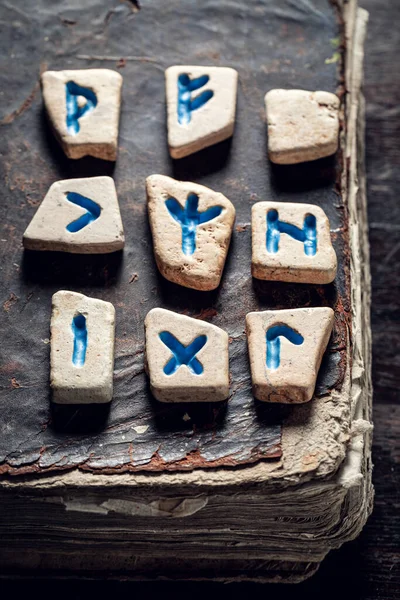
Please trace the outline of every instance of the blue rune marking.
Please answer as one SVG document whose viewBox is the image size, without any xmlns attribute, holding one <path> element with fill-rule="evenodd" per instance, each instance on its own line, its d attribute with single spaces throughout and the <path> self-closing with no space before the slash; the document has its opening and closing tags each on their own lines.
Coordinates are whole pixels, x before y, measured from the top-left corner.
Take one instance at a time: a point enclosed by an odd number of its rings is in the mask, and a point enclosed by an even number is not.
<svg viewBox="0 0 400 600">
<path fill-rule="evenodd" d="M 95 93 L 91 89 L 80 86 L 73 81 L 66 82 L 66 122 L 68 133 L 71 135 L 75 135 L 80 131 L 79 119 L 94 110 L 97 104 L 97 98 Z M 83 96 L 86 100 L 84 107 L 78 107 L 78 96 Z"/>
<path fill-rule="evenodd" d="M 187 197 L 185 208 L 182 208 L 181 204 L 173 197 L 166 200 L 165 204 L 171 216 L 181 225 L 182 231 L 182 250 L 185 255 L 192 255 L 196 249 L 196 230 L 197 226 L 205 223 L 217 217 L 221 214 L 223 207 L 219 206 L 213 206 L 202 212 L 198 212 L 198 207 L 199 199 L 198 195 L 194 193 L 190 193 Z"/>
<path fill-rule="evenodd" d="M 77 219 L 68 224 L 66 228 L 69 232 L 74 233 L 78 232 L 95 220 L 100 217 L 101 209 L 99 204 L 90 199 L 75 192 L 68 192 L 66 195 L 66 199 L 70 202 L 84 208 L 87 212 Z"/>
<path fill-rule="evenodd" d="M 73 350 L 72 360 L 73 364 L 77 367 L 82 367 L 85 362 L 87 346 L 87 333 L 86 320 L 85 316 L 81 314 L 77 314 L 73 319 L 72 324 L 72 329 L 74 337 L 74 341 Z"/>
<path fill-rule="evenodd" d="M 203 366 L 196 357 L 196 354 L 203 348 L 207 341 L 207 335 L 199 335 L 192 343 L 187 346 L 184 345 L 168 331 L 164 331 L 159 334 L 159 336 L 162 342 L 166 345 L 173 355 L 164 367 L 163 371 L 167 375 L 173 375 L 182 365 L 186 365 L 192 374 L 199 375 L 204 371 Z"/>
<path fill-rule="evenodd" d="M 316 219 L 314 215 L 308 214 L 305 216 L 303 228 L 301 229 L 294 225 L 279 220 L 279 216 L 278 211 L 274 209 L 270 209 L 267 214 L 267 225 L 266 244 L 268 253 L 277 253 L 279 248 L 280 234 L 283 233 L 289 235 L 296 240 L 302 242 L 304 246 L 304 251 L 307 256 L 315 256 L 317 248 L 317 242 Z"/>
<path fill-rule="evenodd" d="M 287 325 L 280 324 L 271 327 L 267 330 L 266 337 L 267 350 L 266 359 L 267 369 L 276 370 L 280 365 L 280 348 L 281 344 L 280 339 L 281 336 L 287 338 L 293 345 L 301 345 L 304 341 L 303 336 Z"/>
<path fill-rule="evenodd" d="M 205 90 L 198 95 L 192 100 L 192 92 L 198 90 L 208 83 L 209 79 L 207 74 L 191 80 L 187 74 L 181 74 L 178 78 L 178 94 L 177 111 L 179 124 L 185 125 L 191 122 L 191 112 L 198 109 L 201 107 L 213 97 L 214 92 L 210 90 Z"/>
</svg>

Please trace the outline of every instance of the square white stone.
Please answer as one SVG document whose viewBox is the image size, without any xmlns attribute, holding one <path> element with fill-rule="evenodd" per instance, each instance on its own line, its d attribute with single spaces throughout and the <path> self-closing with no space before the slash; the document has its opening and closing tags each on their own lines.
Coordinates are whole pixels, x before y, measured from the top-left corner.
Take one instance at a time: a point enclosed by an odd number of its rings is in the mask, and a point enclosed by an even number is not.
<svg viewBox="0 0 400 600">
<path fill-rule="evenodd" d="M 26 249 L 37 250 L 58 251 L 87 254 L 109 253 L 122 249 L 124 245 L 124 234 L 117 195 L 113 179 L 106 176 L 64 180 L 53 183 L 23 235 L 23 244 Z"/>
<path fill-rule="evenodd" d="M 169 150 L 172 157 L 176 159 L 181 158 L 222 141 L 232 136 L 235 122 L 238 73 L 234 69 L 226 67 L 194 66 L 183 65 L 170 67 L 166 71 L 166 88 Z"/>
<path fill-rule="evenodd" d="M 332 282 L 336 276 L 337 266 L 337 258 L 331 242 L 329 221 L 323 209 L 315 205 L 296 203 L 260 202 L 253 205 L 252 210 L 252 274 L 255 278 L 264 280 L 324 284 Z"/>
<path fill-rule="evenodd" d="M 56 404 L 81 404 L 106 403 L 111 401 L 113 392 L 114 341 L 115 335 L 115 309 L 111 303 L 87 297 L 82 294 L 69 291 L 59 291 L 52 297 L 50 373 L 50 384 L 53 392 L 52 399 Z"/>
<path fill-rule="evenodd" d="M 157 400 L 164 402 L 218 402 L 226 399 L 229 394 L 229 373 L 228 334 L 218 327 L 207 322 L 159 308 L 155 308 L 148 313 L 145 320 L 146 354 L 146 369 L 150 379 L 151 392 Z"/>
<path fill-rule="evenodd" d="M 330 338 L 334 320 L 334 313 L 331 308 L 322 307 L 256 312 L 246 314 L 246 325 L 254 397 L 261 401 L 287 403 L 299 403 L 308 402 L 313 396 L 317 377 L 322 358 Z"/>
<path fill-rule="evenodd" d="M 115 162 L 117 155 L 119 122 L 121 102 L 122 76 L 115 71 L 108 69 L 83 69 L 81 70 L 49 71 L 44 72 L 41 78 L 43 98 L 48 116 L 54 132 L 68 158 L 77 159 L 87 155 Z"/>
<path fill-rule="evenodd" d="M 268 92 L 265 96 L 265 105 L 268 127 L 268 147 L 269 157 L 272 162 L 280 164 L 291 164 L 314 160 L 329 156 L 335 153 L 338 147 L 339 121 L 338 113 L 340 104 L 339 98 L 334 94 L 323 91 L 312 92 L 294 89 L 289 90 L 275 89 Z"/>
<path fill-rule="evenodd" d="M 222 194 L 200 185 L 189 182 L 180 182 L 162 175 L 152 175 L 146 179 L 146 186 L 149 218 L 152 234 L 155 258 L 160 272 L 166 279 L 183 286 L 203 291 L 216 289 L 220 283 L 228 251 L 235 218 L 235 209 L 232 203 Z"/>
</svg>

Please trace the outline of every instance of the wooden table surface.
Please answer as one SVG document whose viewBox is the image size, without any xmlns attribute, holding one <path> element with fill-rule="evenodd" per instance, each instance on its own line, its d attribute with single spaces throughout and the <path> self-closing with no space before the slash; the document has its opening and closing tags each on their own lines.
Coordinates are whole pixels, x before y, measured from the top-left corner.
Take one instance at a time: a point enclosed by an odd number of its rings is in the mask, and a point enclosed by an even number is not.
<svg viewBox="0 0 400 600">
<path fill-rule="evenodd" d="M 41 598 L 52 598 L 74 600 L 93 597 L 100 598 L 113 596 L 158 598 L 172 595 L 176 598 L 203 598 L 212 594 L 220 599 L 231 598 L 233 594 L 251 598 L 325 600 L 331 598 L 359 600 L 394 600 L 400 598 L 400 443 L 400 406 L 399 402 L 400 374 L 400 238 L 400 71 L 398 65 L 400 49 L 400 0 L 361 0 L 360 4 L 370 12 L 365 64 L 365 92 L 367 103 L 367 119 L 366 160 L 367 168 L 373 301 L 372 314 L 373 351 L 374 413 L 375 430 L 373 447 L 375 498 L 375 509 L 364 530 L 357 540 L 330 554 L 314 577 L 302 584 L 292 586 L 247 584 L 177 583 L 158 582 L 152 583 L 69 581 L 0 582 L 0 593 L 4 599 L 19 591 L 40 594 Z"/>
</svg>

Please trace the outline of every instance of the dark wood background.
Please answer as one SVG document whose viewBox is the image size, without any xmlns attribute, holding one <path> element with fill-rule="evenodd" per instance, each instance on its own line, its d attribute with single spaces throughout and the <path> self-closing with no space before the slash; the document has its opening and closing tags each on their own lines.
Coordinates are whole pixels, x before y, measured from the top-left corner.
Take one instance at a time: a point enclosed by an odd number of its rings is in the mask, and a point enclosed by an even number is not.
<svg viewBox="0 0 400 600">
<path fill-rule="evenodd" d="M 193 600 L 212 595 L 224 600 L 236 595 L 255 599 L 321 599 L 339 598 L 343 600 L 394 600 L 400 598 L 400 406 L 399 402 L 400 374 L 400 238 L 400 71 L 398 66 L 400 50 L 400 0 L 361 0 L 360 4 L 370 12 L 365 65 L 365 93 L 367 101 L 367 129 L 366 150 L 373 300 L 372 315 L 373 353 L 374 413 L 375 429 L 373 451 L 376 498 L 374 511 L 360 537 L 355 541 L 330 554 L 316 575 L 305 583 L 293 586 L 248 584 L 176 583 L 159 582 L 149 583 L 69 581 L 0 582 L 0 593 L 5 600 L 20 591 L 46 598 L 75 600 L 113 596 L 158 598 L 170 595 L 177 599 L 189 597 Z"/>
</svg>

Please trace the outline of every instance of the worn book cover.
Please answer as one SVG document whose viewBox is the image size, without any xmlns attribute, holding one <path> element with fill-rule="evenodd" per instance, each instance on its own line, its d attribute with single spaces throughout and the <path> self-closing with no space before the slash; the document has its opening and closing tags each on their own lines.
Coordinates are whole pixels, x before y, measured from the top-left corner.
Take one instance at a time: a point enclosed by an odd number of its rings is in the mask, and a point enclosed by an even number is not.
<svg viewBox="0 0 400 600">
<path fill-rule="evenodd" d="M 2 319 L 0 477 L 1 536 L 0 565 L 9 573 L 38 568 L 54 574 L 103 571 L 135 577 L 212 577 L 222 579 L 299 580 L 312 573 L 329 550 L 358 534 L 371 508 L 369 275 L 363 151 L 364 106 L 361 91 L 366 14 L 352 1 L 297 3 L 272 1 L 201 3 L 191 1 L 120 3 L 113 8 L 99 0 L 83 10 L 73 1 L 65 12 L 37 3 L 29 20 L 18 16 L 18 4 L 3 6 L 6 32 L 1 60 L 18 62 L 18 69 L 2 68 L 3 110 L 1 125 L 2 182 L 0 187 L 2 219 L 1 264 Z M 146 208 L 145 179 L 154 172 L 198 183 L 223 193 L 236 207 L 236 224 L 221 286 L 211 293 L 185 289 L 162 278 L 155 265 Z M 144 317 L 154 307 L 166 308 L 218 325 L 229 334 L 231 390 L 229 400 L 216 405 L 162 404 L 152 398 L 144 370 Z M 334 330 L 318 376 L 314 399 L 305 405 L 268 405 L 252 398 L 244 315 L 253 310 L 329 306 L 335 311 Z M 63 288 L 112 302 L 117 312 L 114 396 L 110 406 L 55 406 L 49 400 L 49 326 L 52 294 Z M 92 67 L 118 69 L 124 78 L 118 161 L 114 164 L 90 158 L 67 160 L 51 133 L 41 100 L 39 78 L 42 71 Z M 73 255 L 22 250 L 21 236 L 51 184 L 60 179 L 110 174 L 115 180 L 126 237 L 125 250 L 109 255 Z M 251 277 L 250 212 L 255 201 L 307 202 L 322 207 L 329 218 L 339 271 L 333 284 L 315 285 L 258 281 Z M 169 159 L 166 126 L 164 72 L 170 65 L 188 63 L 235 67 L 240 77 L 234 138 L 179 160 Z M 265 92 L 276 87 L 332 91 L 340 98 L 340 149 L 336 156 L 293 166 L 272 165 L 267 159 L 267 133 L 263 103 Z M 19 36 L 12 38 L 17 21 Z"/>
</svg>

